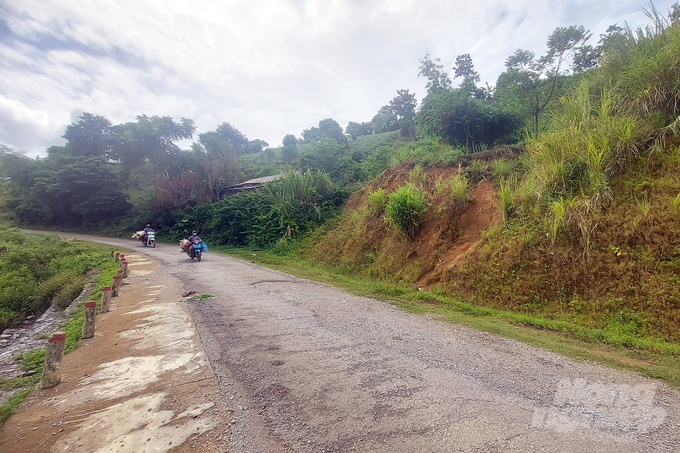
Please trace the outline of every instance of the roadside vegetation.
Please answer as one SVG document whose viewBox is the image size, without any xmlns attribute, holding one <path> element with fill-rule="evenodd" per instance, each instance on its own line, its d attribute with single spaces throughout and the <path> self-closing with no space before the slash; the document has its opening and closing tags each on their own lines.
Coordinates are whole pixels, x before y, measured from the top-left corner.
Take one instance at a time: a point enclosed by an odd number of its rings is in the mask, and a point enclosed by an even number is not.
<svg viewBox="0 0 680 453">
<path fill-rule="evenodd" d="M 63 309 L 69 306 L 82 292 L 86 284 L 93 283 L 90 295 L 93 299 L 101 300 L 101 287 L 108 285 L 120 267 L 111 257 L 107 246 L 39 234 L 27 233 L 3 223 L 4 236 L 0 241 L 0 333 L 10 326 L 19 326 L 38 317 L 53 304 Z M 46 349 L 38 348 L 27 352 L 17 358 L 25 375 L 0 380 L 0 390 L 11 393 L 9 399 L 0 405 L 0 427 L 28 394 L 31 388 L 41 380 Z M 84 305 L 80 304 L 66 322 L 60 328 L 67 334 L 65 352 L 69 352 L 76 348 L 82 332 L 84 312 Z"/>
<path fill-rule="evenodd" d="M 611 25 L 594 44 L 591 31 L 575 25 L 558 28 L 548 37 L 543 55 L 520 49 L 506 58 L 505 69 L 494 85 L 482 85 L 469 54 L 459 55 L 453 68 L 446 68 L 436 56 L 426 54 L 418 63 L 428 93 L 419 104 L 410 90 L 400 90 L 370 121 L 350 122 L 345 129 L 330 117 L 296 135 L 287 134 L 278 147 L 247 138 L 228 122 L 199 135 L 189 150 L 180 150 L 174 142 L 195 136 L 192 120 L 140 115 L 136 121 L 112 126 L 105 118 L 86 113 L 65 130 L 66 146 L 49 148 L 47 158 L 33 161 L 10 149 L 0 149 L 0 191 L 5 219 L 21 224 L 125 235 L 150 222 L 162 239 L 175 240 L 196 229 L 213 250 L 229 247 L 229 252 L 383 298 L 414 312 L 432 311 L 447 319 L 538 344 L 573 356 L 626 367 L 680 386 L 680 226 L 680 11 L 677 4 L 665 15 L 648 6 L 649 26 L 640 29 Z M 13 308 L 2 315 L 8 325 L 69 290 L 77 279 L 63 276 L 75 270 L 68 267 L 31 284 L 28 297 L 8 296 Z M 253 191 L 232 193 L 229 186 L 251 178 L 272 175 L 280 178 Z"/>
</svg>

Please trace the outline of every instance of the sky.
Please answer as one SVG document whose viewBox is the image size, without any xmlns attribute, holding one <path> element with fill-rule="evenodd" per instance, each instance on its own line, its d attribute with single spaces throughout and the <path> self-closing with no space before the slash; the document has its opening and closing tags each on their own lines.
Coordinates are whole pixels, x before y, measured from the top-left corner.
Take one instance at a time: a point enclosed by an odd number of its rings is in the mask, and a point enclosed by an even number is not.
<svg viewBox="0 0 680 453">
<path fill-rule="evenodd" d="M 581 24 L 593 33 L 593 45 L 610 24 L 644 26 L 649 22 L 643 11 L 648 2 L 623 0 L 321 0 L 79 0 L 0 0 L 0 143 L 35 158 L 52 145 L 62 145 L 65 128 L 85 112 L 103 116 L 114 125 L 134 120 L 142 114 L 194 119 L 198 134 L 212 130 L 227 121 L 251 139 L 261 139 L 277 147 L 287 133 L 296 135 L 330 117 L 346 128 L 349 121 L 368 121 L 402 89 L 409 89 L 421 101 L 425 94 L 425 79 L 418 77 L 420 59 L 428 52 L 450 70 L 457 56 L 469 52 L 483 83 L 494 85 L 507 57 L 521 47 L 543 55 L 547 38 L 555 28 Z M 675 0 L 656 0 L 655 7 L 664 14 Z M 190 140 L 178 144 L 188 149 Z"/>
</svg>

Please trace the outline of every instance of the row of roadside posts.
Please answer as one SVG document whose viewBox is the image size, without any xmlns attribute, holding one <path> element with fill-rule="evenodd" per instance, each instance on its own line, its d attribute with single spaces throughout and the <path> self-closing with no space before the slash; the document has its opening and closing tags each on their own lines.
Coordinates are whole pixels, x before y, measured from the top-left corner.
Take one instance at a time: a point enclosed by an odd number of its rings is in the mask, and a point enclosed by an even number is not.
<svg viewBox="0 0 680 453">
<path fill-rule="evenodd" d="M 66 335 L 64 332 L 54 332 L 48 341 L 46 356 L 44 364 L 42 383 L 41 384 L 42 388 L 50 388 L 59 384 L 61 379 L 60 370 L 60 364 L 64 354 Z M 127 277 L 128 271 L 128 264 L 124 255 L 117 251 L 112 250 L 110 255 L 120 262 L 121 268 L 113 279 L 111 286 L 102 287 L 101 306 L 100 312 L 105 313 L 109 311 L 110 307 L 111 297 L 118 297 L 118 291 L 122 283 L 123 279 Z M 85 304 L 84 321 L 81 338 L 86 339 L 93 338 L 95 333 L 96 309 L 96 301 L 87 301 Z"/>
</svg>

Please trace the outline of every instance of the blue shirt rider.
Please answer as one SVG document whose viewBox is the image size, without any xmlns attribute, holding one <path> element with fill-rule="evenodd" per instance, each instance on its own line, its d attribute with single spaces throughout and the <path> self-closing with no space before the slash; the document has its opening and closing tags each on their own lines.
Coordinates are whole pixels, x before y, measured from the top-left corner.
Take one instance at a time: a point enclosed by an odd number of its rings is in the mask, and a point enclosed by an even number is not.
<svg viewBox="0 0 680 453">
<path fill-rule="evenodd" d="M 191 236 L 187 239 L 192 243 L 196 242 L 199 243 L 203 241 L 197 235 L 196 231 L 193 231 Z"/>
<path fill-rule="evenodd" d="M 148 234 L 151 233 L 155 233 L 150 224 L 147 224 L 143 231 L 143 233 L 140 238 L 140 241 L 144 242 L 146 245 L 146 243 L 148 239 Z"/>
</svg>

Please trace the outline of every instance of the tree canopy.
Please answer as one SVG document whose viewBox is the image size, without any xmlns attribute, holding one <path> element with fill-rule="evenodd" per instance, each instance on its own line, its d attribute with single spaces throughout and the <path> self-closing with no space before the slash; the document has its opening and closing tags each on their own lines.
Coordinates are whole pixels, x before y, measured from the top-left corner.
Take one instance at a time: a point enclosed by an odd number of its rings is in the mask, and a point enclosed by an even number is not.
<svg viewBox="0 0 680 453">
<path fill-rule="evenodd" d="M 499 76 L 497 83 L 497 90 L 504 96 L 512 96 L 519 101 L 531 116 L 533 132 L 538 133 L 540 116 L 546 109 L 560 87 L 564 79 L 563 75 L 571 70 L 576 72 L 588 69 L 594 65 L 598 57 L 593 49 L 585 45 L 592 34 L 582 26 L 557 27 L 548 38 L 546 45 L 547 49 L 544 55 L 537 57 L 534 52 L 518 49 L 505 60 L 506 71 Z M 565 68 L 569 61 L 573 62 L 571 68 Z"/>
</svg>

